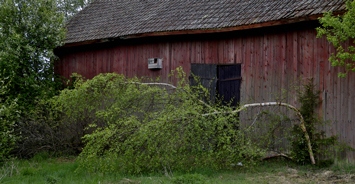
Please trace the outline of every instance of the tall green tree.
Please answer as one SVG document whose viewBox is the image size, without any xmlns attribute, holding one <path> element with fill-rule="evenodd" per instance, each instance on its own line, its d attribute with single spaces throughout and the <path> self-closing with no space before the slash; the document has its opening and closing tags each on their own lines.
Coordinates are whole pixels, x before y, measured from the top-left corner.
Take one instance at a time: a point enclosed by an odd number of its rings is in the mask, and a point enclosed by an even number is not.
<svg viewBox="0 0 355 184">
<path fill-rule="evenodd" d="M 328 12 L 324 13 L 324 17 L 320 18 L 319 21 L 321 23 L 322 27 L 317 28 L 317 32 L 318 32 L 317 36 L 320 37 L 326 35 L 328 41 L 332 43 L 336 49 L 337 53 L 332 53 L 329 60 L 333 66 L 340 66 L 345 68 L 345 72 L 338 73 L 338 77 L 339 76 L 344 78 L 349 71 L 355 71 L 355 46 L 348 46 L 344 48 L 342 44 L 350 39 L 355 45 L 355 1 L 351 0 L 346 0 L 346 12 L 341 16 L 333 16 L 332 12 Z"/>
<path fill-rule="evenodd" d="M 2 95 L 1 99 L 5 100 L 17 98 L 21 108 L 27 108 L 33 104 L 35 98 L 50 93 L 54 92 L 53 80 L 54 76 L 53 69 L 53 63 L 55 56 L 52 50 L 61 45 L 65 36 L 64 19 L 63 14 L 59 11 L 55 0 L 0 0 L 0 79 L 4 80 L 4 83 L 11 84 L 7 86 L 7 93 Z"/>
</svg>

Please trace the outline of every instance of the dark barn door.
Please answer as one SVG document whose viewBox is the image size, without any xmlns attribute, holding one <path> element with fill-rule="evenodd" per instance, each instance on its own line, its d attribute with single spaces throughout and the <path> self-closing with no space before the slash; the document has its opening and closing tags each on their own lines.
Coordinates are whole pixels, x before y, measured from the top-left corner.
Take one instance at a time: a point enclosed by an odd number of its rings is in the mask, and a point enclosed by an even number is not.
<svg viewBox="0 0 355 184">
<path fill-rule="evenodd" d="M 192 76 L 190 76 L 190 85 L 196 85 L 196 81 L 194 80 L 193 75 L 197 76 L 200 78 L 202 86 L 208 89 L 210 93 L 210 100 L 213 104 L 218 93 L 218 95 L 224 105 L 228 104 L 232 100 L 231 106 L 235 107 L 239 104 L 240 98 L 241 73 L 241 65 L 226 65 L 204 64 L 191 64 L 191 72 Z"/>
<path fill-rule="evenodd" d="M 217 66 L 213 64 L 191 64 L 191 74 L 194 74 L 190 76 L 190 83 L 193 87 L 193 85 L 197 85 L 197 81 L 195 81 L 194 76 L 197 76 L 200 80 L 201 84 L 204 88 L 208 89 L 210 94 L 210 99 L 208 100 L 212 103 L 216 102 L 215 101 L 216 92 L 217 80 Z"/>
<path fill-rule="evenodd" d="M 218 65 L 217 68 L 217 74 L 218 78 L 217 85 L 217 89 L 219 97 L 222 101 L 223 105 L 226 105 L 231 102 L 231 104 L 230 105 L 235 107 L 239 104 L 240 100 L 240 95 L 241 75 L 241 65 Z"/>
</svg>

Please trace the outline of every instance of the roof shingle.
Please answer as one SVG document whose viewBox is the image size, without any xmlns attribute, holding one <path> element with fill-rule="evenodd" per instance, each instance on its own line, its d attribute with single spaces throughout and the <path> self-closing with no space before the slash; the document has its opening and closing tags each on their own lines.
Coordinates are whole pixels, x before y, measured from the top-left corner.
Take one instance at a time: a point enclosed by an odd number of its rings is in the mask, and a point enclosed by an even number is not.
<svg viewBox="0 0 355 184">
<path fill-rule="evenodd" d="M 344 0 L 239 0 L 219 0 L 214 1 L 194 0 L 96 0 L 73 17 L 68 23 L 67 27 L 68 31 L 65 43 L 72 43 L 93 40 L 118 37 L 145 33 L 158 32 L 187 30 L 206 29 L 215 29 L 267 22 L 283 19 L 289 19 L 319 14 L 325 11 L 341 11 L 345 10 L 345 5 Z"/>
</svg>

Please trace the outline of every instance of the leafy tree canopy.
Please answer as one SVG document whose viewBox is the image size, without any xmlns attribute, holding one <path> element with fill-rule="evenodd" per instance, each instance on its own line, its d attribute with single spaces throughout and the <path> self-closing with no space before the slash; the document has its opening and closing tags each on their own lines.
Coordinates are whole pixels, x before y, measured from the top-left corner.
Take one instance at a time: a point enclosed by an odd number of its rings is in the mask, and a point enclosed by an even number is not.
<svg viewBox="0 0 355 184">
<path fill-rule="evenodd" d="M 320 18 L 319 20 L 322 26 L 322 27 L 317 28 L 318 36 L 319 37 L 326 35 L 328 41 L 332 43 L 338 52 L 332 54 L 329 60 L 333 66 L 338 66 L 345 67 L 345 73 L 339 73 L 338 76 L 345 77 L 349 71 L 355 71 L 355 47 L 353 46 L 344 47 L 343 43 L 351 39 L 354 44 L 355 40 L 353 40 L 355 37 L 355 1 L 348 0 L 346 3 L 346 12 L 341 16 L 332 16 L 331 12 L 324 13 L 324 17 Z"/>
<path fill-rule="evenodd" d="M 53 92 L 53 60 L 55 57 L 53 49 L 62 44 L 65 35 L 64 22 L 64 16 L 58 9 L 56 0 L 0 0 L 0 79 L 3 79 L 5 84 L 12 84 L 7 86 L 8 90 L 6 94 L 2 94 L 2 100 L 14 99 L 18 98 L 19 106 L 26 107 L 32 103 L 36 97 L 43 95 L 43 92 L 48 93 Z"/>
</svg>

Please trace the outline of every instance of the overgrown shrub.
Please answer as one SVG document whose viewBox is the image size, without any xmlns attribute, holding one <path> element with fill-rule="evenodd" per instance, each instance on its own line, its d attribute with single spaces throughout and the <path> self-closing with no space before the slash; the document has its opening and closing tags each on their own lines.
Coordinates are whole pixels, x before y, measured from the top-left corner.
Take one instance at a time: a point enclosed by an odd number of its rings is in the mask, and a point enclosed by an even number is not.
<svg viewBox="0 0 355 184">
<path fill-rule="evenodd" d="M 231 108 L 223 106 L 217 107 L 211 104 L 207 105 L 198 99 L 201 95 L 190 91 L 207 91 L 200 86 L 194 87 L 189 86 L 181 69 L 176 70 L 179 83 L 176 89 L 154 85 L 141 84 L 141 79 L 128 79 L 118 74 L 101 74 L 90 80 L 84 80 L 78 76 L 73 89 L 64 89 L 55 100 L 60 110 L 65 114 L 65 118 L 68 123 L 76 123 L 82 121 L 87 121 L 91 123 L 84 138 L 86 145 L 79 157 L 80 168 L 91 171 L 134 173 L 167 170 L 189 170 L 193 168 L 209 167 L 218 169 L 231 167 L 237 163 L 242 162 L 246 166 L 256 162 L 265 151 L 260 146 L 264 143 L 245 139 L 246 131 L 240 131 L 235 124 L 238 114 L 213 113 L 217 111 L 230 111 Z"/>
<path fill-rule="evenodd" d="M 19 113 L 17 106 L 17 99 L 12 100 L 8 100 L 1 98 L 3 95 L 7 93 L 8 89 L 7 90 L 8 85 L 5 81 L 0 78 L 0 161 L 1 161 L 9 156 L 10 151 L 14 149 L 16 140 L 18 140 L 19 136 L 15 134 L 15 122 L 18 120 L 19 116 L 20 111 Z"/>
<path fill-rule="evenodd" d="M 30 158 L 35 155 L 42 152 L 51 153 L 51 155 L 78 155 L 81 151 L 83 144 L 81 138 L 84 134 L 85 126 L 79 123 L 73 123 L 64 121 L 62 113 L 56 107 L 53 99 L 41 99 L 36 102 L 37 106 L 33 109 L 29 109 L 26 113 L 26 116 L 19 118 L 15 131 L 21 133 L 21 139 L 18 139 L 16 143 L 17 145 L 13 152 L 14 155 L 20 158 Z"/>
</svg>

